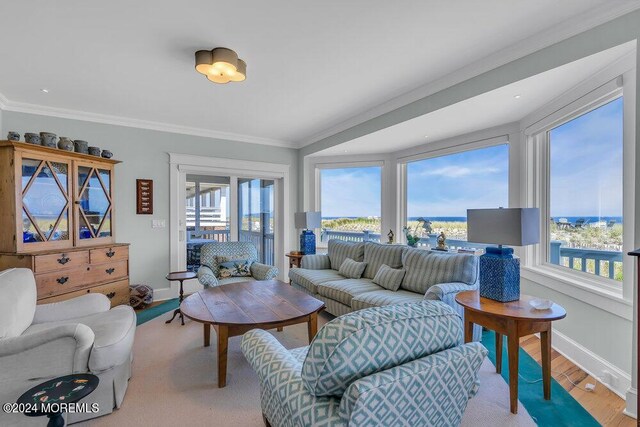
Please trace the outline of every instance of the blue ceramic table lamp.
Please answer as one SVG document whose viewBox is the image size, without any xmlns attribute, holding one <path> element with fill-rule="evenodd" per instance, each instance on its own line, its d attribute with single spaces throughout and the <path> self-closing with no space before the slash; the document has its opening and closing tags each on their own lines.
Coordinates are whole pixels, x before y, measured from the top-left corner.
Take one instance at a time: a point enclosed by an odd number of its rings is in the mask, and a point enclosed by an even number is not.
<svg viewBox="0 0 640 427">
<path fill-rule="evenodd" d="M 321 212 L 299 212 L 295 214 L 295 228 L 303 230 L 300 236 L 300 251 L 307 255 L 311 255 L 316 253 L 316 237 L 313 230 L 321 227 Z"/>
<path fill-rule="evenodd" d="M 520 298 L 520 259 L 513 255 L 513 248 L 502 247 L 503 245 L 518 246 L 525 246 L 539 243 L 540 233 L 540 220 L 538 208 L 499 208 L 497 209 L 467 209 L 468 242 L 477 243 L 487 243 L 498 244 L 498 247 L 487 247 L 485 253 L 480 258 L 480 296 L 502 302 L 516 301 Z"/>
</svg>

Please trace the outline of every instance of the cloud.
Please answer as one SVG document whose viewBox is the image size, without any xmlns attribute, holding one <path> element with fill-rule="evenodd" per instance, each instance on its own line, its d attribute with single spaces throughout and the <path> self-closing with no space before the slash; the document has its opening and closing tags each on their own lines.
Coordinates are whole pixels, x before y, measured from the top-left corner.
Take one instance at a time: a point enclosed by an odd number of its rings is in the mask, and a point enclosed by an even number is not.
<svg viewBox="0 0 640 427">
<path fill-rule="evenodd" d="M 501 169 L 494 167 L 482 167 L 474 168 L 452 165 L 450 166 L 446 166 L 434 169 L 429 169 L 422 172 L 420 176 L 443 176 L 451 178 L 456 178 L 465 177 L 471 175 L 482 175 L 499 173 Z"/>
</svg>

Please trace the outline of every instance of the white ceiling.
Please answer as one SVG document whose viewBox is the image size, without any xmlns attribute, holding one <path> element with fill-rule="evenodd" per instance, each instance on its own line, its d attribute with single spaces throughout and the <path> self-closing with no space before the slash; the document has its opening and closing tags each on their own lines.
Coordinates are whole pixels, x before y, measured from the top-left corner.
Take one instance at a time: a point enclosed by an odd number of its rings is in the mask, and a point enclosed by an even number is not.
<svg viewBox="0 0 640 427">
<path fill-rule="evenodd" d="M 253 0 L 241 2 L 146 0 L 88 1 L 84 0 L 52 1 L 3 1 L 0 8 L 3 23 L 0 41 L 0 103 L 16 111 L 36 110 L 55 115 L 73 116 L 78 112 L 91 119 L 117 122 L 119 117 L 146 126 L 154 123 L 191 133 L 210 134 L 235 139 L 292 146 L 365 111 L 528 38 L 581 19 L 595 10 L 603 12 L 615 7 L 605 0 L 459 0 L 454 2 L 407 0 L 401 3 L 378 0 L 322 1 Z M 232 48 L 248 63 L 247 80 L 242 84 L 214 85 L 194 71 L 194 51 L 221 46 Z M 614 3 L 628 8 L 636 0 L 620 0 Z"/>
<path fill-rule="evenodd" d="M 630 42 L 514 83 L 452 105 L 447 107 L 315 153 L 311 156 L 351 155 L 395 152 L 412 147 L 488 128 L 518 121 L 535 111 L 612 63 L 633 51 L 636 43 Z"/>
</svg>

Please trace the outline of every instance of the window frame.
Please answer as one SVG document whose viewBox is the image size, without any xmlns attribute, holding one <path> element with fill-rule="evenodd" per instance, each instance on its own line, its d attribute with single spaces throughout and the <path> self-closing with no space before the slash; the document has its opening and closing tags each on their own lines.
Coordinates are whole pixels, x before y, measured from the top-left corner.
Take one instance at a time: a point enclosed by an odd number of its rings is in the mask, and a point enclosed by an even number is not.
<svg viewBox="0 0 640 427">
<path fill-rule="evenodd" d="M 382 160 L 373 160 L 375 161 L 351 162 L 338 162 L 316 163 L 314 170 L 314 197 L 313 201 L 315 206 L 312 210 L 321 211 L 322 204 L 321 195 L 322 183 L 321 174 L 322 170 L 359 168 L 376 167 L 380 167 L 380 216 L 381 226 L 384 227 L 384 214 L 383 207 L 386 193 L 385 182 L 385 162 Z M 316 248 L 325 249 L 329 246 L 320 238 L 321 228 L 313 230 L 317 237 L 316 242 Z M 382 227 L 381 231 L 385 229 Z"/>
<path fill-rule="evenodd" d="M 554 109 L 546 116 L 524 129 L 523 134 L 525 145 L 524 155 L 525 175 L 525 194 L 527 206 L 535 206 L 540 208 L 540 244 L 522 249 L 522 276 L 564 293 L 573 294 L 577 298 L 597 305 L 598 297 L 603 297 L 629 305 L 633 292 L 634 266 L 626 254 L 631 250 L 635 239 L 634 214 L 635 187 L 634 183 L 635 169 L 635 131 L 634 127 L 635 89 L 629 82 L 631 72 L 626 72 L 570 99 L 561 106 L 553 105 Z M 549 263 L 549 252 L 550 166 L 550 132 L 555 128 L 623 96 L 623 251 L 623 282 Z M 630 315 L 625 308 L 624 313 L 617 310 L 617 314 L 626 318 Z"/>
<path fill-rule="evenodd" d="M 507 145 L 508 155 L 508 170 L 507 174 L 508 196 L 508 206 L 510 206 L 512 201 L 511 180 L 511 151 L 513 147 L 511 146 L 508 134 L 468 142 L 453 144 L 443 147 L 435 147 L 431 150 L 399 158 L 398 157 L 397 164 L 399 175 L 399 192 L 400 196 L 399 203 L 398 222 L 400 230 L 407 225 L 408 211 L 408 170 L 407 166 L 409 163 L 477 150 L 503 145 Z M 406 244 L 406 238 L 403 233 L 399 233 L 397 237 L 399 242 Z"/>
</svg>

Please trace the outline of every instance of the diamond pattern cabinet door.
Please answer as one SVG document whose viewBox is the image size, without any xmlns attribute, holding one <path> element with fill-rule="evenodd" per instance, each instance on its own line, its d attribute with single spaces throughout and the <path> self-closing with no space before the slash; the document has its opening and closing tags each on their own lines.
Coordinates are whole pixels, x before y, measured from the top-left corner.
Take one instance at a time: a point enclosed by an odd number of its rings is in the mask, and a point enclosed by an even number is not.
<svg viewBox="0 0 640 427">
<path fill-rule="evenodd" d="M 76 185 L 74 205 L 74 214 L 76 226 L 75 234 L 76 246 L 85 246 L 103 243 L 110 243 L 114 241 L 113 218 L 114 214 L 113 205 L 112 183 L 113 179 L 113 168 L 108 165 L 93 163 L 75 162 L 75 175 Z"/>
<path fill-rule="evenodd" d="M 71 161 L 54 156 L 44 157 L 33 154 L 17 157 L 17 167 L 20 181 L 17 186 L 20 216 L 17 222 L 17 249 L 26 251 L 72 247 L 73 243 L 70 232 L 72 228 L 72 221 L 70 213 L 71 205 L 71 181 L 70 177 Z"/>
</svg>

